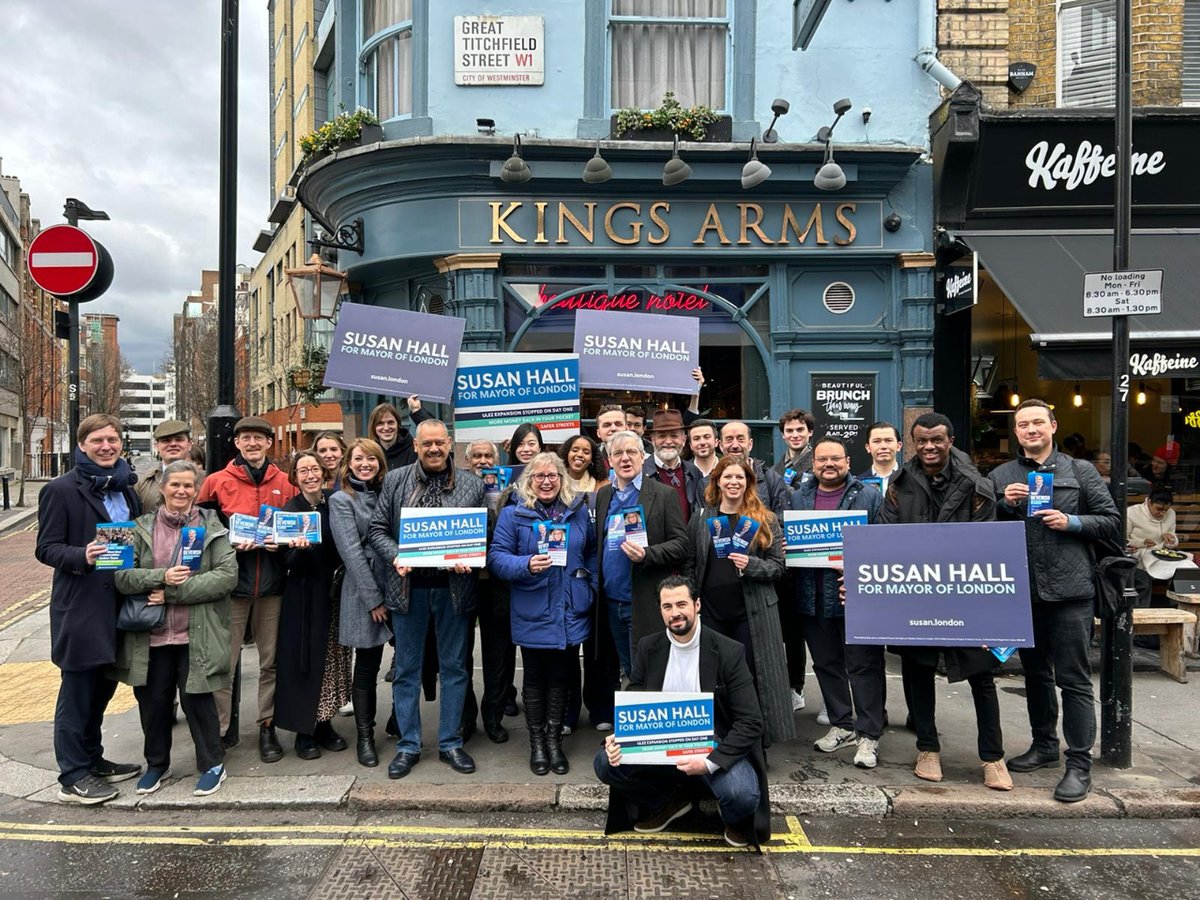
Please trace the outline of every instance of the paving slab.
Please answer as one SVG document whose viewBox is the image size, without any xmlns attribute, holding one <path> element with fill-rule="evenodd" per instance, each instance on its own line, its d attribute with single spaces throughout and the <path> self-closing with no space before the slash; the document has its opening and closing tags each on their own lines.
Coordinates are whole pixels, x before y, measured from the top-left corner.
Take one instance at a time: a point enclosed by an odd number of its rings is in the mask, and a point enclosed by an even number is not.
<svg viewBox="0 0 1200 900">
<path fill-rule="evenodd" d="M 1122 816 L 1121 807 L 1113 798 L 1095 790 L 1082 802 L 1064 803 L 1054 800 L 1051 792 L 1044 789 L 1018 787 L 1008 792 L 993 791 L 980 785 L 924 785 L 884 789 L 890 799 L 891 815 L 900 818 L 977 819 L 1032 818 L 1118 818 Z"/>
<path fill-rule="evenodd" d="M 794 815 L 846 815 L 882 818 L 888 814 L 889 798 L 883 790 L 870 786 L 854 784 L 827 785 L 807 784 L 773 784 L 769 789 L 772 811 L 777 814 Z"/>
<path fill-rule="evenodd" d="M 476 782 L 468 784 L 442 784 L 408 783 L 398 780 L 387 784 L 359 783 L 351 790 L 348 802 L 352 808 L 366 810 L 387 810 L 400 809 L 466 812 L 510 811 L 541 811 L 554 809 L 556 801 L 556 787 L 553 783 L 539 784 L 511 784 Z"/>
<path fill-rule="evenodd" d="M 28 797 L 53 786 L 57 794 L 57 782 L 56 773 L 42 768 L 10 760 L 4 760 L 0 765 L 0 794 L 16 797 Z"/>
<path fill-rule="evenodd" d="M 558 792 L 558 807 L 565 810 L 606 810 L 608 806 L 609 788 L 605 785 L 598 783 L 589 784 L 563 785 Z"/>
</svg>

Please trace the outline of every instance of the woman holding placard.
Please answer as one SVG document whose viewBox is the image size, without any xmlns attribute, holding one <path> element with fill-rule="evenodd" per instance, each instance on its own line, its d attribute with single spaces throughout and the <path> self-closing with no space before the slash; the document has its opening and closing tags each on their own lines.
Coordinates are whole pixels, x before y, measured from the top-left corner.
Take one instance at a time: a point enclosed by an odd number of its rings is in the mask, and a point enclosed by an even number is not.
<svg viewBox="0 0 1200 900">
<path fill-rule="evenodd" d="M 688 526 L 691 551 L 685 559 L 683 573 L 696 584 L 701 597 L 701 625 L 743 643 L 747 664 L 754 679 L 764 718 L 764 744 L 793 739 L 794 722 L 774 583 L 785 574 L 782 527 L 757 496 L 755 472 L 736 457 L 724 457 L 716 464 L 705 489 L 705 507 L 693 516 Z"/>
<path fill-rule="evenodd" d="M 573 677 L 572 666 L 578 667 L 579 646 L 589 635 L 597 585 L 597 546 L 585 498 L 570 484 L 564 462 L 553 453 L 544 452 L 530 458 L 507 504 L 501 509 L 488 555 L 489 571 L 510 585 L 512 639 L 521 649 L 524 669 L 523 696 L 531 747 L 530 770 L 537 775 L 568 773 L 569 763 L 562 748 L 563 718 Z"/>
</svg>

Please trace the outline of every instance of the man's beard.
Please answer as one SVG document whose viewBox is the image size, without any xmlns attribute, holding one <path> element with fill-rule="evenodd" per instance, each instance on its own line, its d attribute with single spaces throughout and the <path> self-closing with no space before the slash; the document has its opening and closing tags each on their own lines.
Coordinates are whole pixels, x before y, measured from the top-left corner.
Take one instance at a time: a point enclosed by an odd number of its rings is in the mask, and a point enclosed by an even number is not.
<svg viewBox="0 0 1200 900">
<path fill-rule="evenodd" d="M 668 448 L 664 447 L 658 451 L 658 456 L 661 461 L 672 466 L 679 460 L 680 454 L 678 448 Z"/>
</svg>

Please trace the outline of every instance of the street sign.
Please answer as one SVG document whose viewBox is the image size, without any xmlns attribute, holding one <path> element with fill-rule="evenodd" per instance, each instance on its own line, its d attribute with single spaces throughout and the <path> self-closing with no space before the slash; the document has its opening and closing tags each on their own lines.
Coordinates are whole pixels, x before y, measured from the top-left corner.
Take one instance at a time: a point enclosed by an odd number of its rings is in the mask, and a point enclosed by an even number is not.
<svg viewBox="0 0 1200 900">
<path fill-rule="evenodd" d="M 1157 270 L 1085 273 L 1084 288 L 1084 317 L 1102 317 L 1128 315 L 1160 314 L 1162 310 L 1162 288 L 1163 270 Z"/>
<path fill-rule="evenodd" d="M 80 228 L 70 225 L 54 225 L 40 232 L 30 245 L 28 256 L 28 271 L 35 284 L 48 293 L 76 302 L 85 302 L 101 295 L 111 283 L 113 272 L 112 260 L 106 249 Z"/>
</svg>

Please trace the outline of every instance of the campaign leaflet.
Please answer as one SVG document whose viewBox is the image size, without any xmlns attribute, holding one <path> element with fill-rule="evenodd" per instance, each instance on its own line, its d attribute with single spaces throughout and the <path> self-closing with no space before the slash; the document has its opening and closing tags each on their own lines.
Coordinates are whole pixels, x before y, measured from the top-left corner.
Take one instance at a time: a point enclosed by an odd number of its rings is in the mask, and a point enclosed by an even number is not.
<svg viewBox="0 0 1200 900">
<path fill-rule="evenodd" d="M 1029 490 L 1028 503 L 1028 515 L 1033 516 L 1039 511 L 1052 508 L 1053 500 L 1053 473 L 1045 472 L 1030 472 L 1027 477 Z"/>
<path fill-rule="evenodd" d="M 1009 646 L 1004 647 L 990 647 L 991 651 L 1000 663 L 1004 663 L 1017 651 L 1018 647 Z"/>
<path fill-rule="evenodd" d="M 717 558 L 726 558 L 731 551 L 732 536 L 727 518 L 723 514 L 705 519 L 712 538 L 713 548 Z"/>
<path fill-rule="evenodd" d="M 311 544 L 321 544 L 321 526 L 320 515 L 319 511 L 293 512 L 279 511 L 275 515 L 275 539 L 278 544 L 290 544 L 303 537 Z"/>
<path fill-rule="evenodd" d="M 784 510 L 784 535 L 786 566 L 791 567 L 829 568 L 832 563 L 842 563 L 843 544 L 842 527 L 850 525 L 866 525 L 868 521 L 867 511 L 840 511 Z"/>
<path fill-rule="evenodd" d="M 873 476 L 865 476 L 858 479 L 861 483 L 872 485 L 882 493 L 883 489 L 883 477 L 871 475 Z"/>
<path fill-rule="evenodd" d="M 621 749 L 623 764 L 674 765 L 689 757 L 706 758 L 716 746 L 712 693 L 619 691 L 615 693 L 614 737 Z"/>
<path fill-rule="evenodd" d="M 746 554 L 759 529 L 759 523 L 752 518 L 742 515 L 739 520 L 735 531 L 732 537 L 732 552 Z"/>
<path fill-rule="evenodd" d="M 275 517 L 279 510 L 264 503 L 260 508 L 256 529 L 256 543 L 261 544 L 269 537 L 274 536 L 275 521 Z"/>
<path fill-rule="evenodd" d="M 568 546 L 571 523 L 559 523 L 547 522 L 549 529 L 547 552 L 550 557 L 552 566 L 565 567 L 567 563 Z"/>
<path fill-rule="evenodd" d="M 205 543 L 206 530 L 202 527 L 189 526 L 182 529 L 179 564 L 189 567 L 193 573 L 199 573 L 201 565 L 201 559 Z"/>
<path fill-rule="evenodd" d="M 622 509 L 621 513 L 624 523 L 625 540 L 643 548 L 648 547 L 648 539 L 646 531 L 644 507 L 639 505 Z"/>
<path fill-rule="evenodd" d="M 396 559 L 402 566 L 434 568 L 452 568 L 458 564 L 480 569 L 486 565 L 487 510 L 483 508 L 422 508 L 402 507 L 401 512 Z"/>
<path fill-rule="evenodd" d="M 611 551 L 623 544 L 626 539 L 624 519 L 623 513 L 619 512 L 607 516 L 605 525 L 606 549 Z"/>
<path fill-rule="evenodd" d="M 97 524 L 96 540 L 106 543 L 106 549 L 96 561 L 94 565 L 97 570 L 114 570 L 131 569 L 134 565 L 134 552 L 133 539 L 135 523 L 130 521 Z"/>
<path fill-rule="evenodd" d="M 549 520 L 532 523 L 531 526 L 535 534 L 536 555 L 549 555 L 549 531 L 550 527 L 553 523 Z"/>
<path fill-rule="evenodd" d="M 243 544 L 249 542 L 262 543 L 258 535 L 258 518 L 254 516 L 240 513 L 235 513 L 230 516 L 229 526 L 230 532 L 229 539 L 232 544 Z"/>
</svg>

